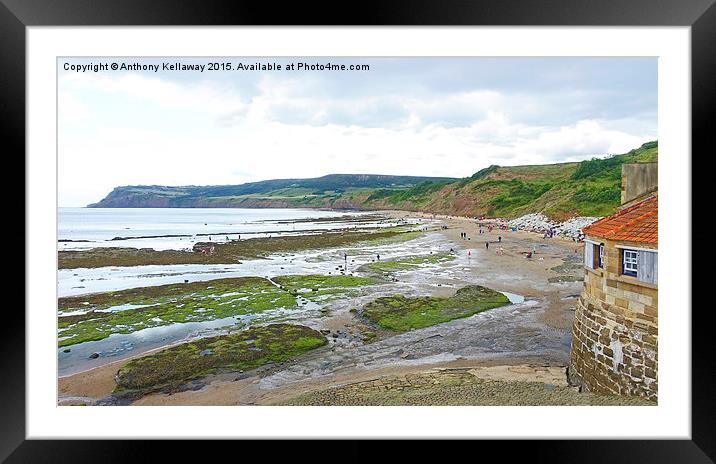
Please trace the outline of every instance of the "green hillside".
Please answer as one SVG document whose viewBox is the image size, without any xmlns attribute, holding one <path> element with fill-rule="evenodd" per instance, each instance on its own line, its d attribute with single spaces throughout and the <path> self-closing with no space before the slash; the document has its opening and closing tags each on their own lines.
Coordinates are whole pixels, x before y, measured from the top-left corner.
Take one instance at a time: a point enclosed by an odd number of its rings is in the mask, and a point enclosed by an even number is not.
<svg viewBox="0 0 716 464">
<path fill-rule="evenodd" d="M 540 212 L 554 219 L 564 219 L 575 215 L 586 216 L 602 216 L 612 213 L 620 203 L 621 189 L 621 165 L 625 163 L 656 162 L 658 158 L 658 144 L 655 140 L 627 153 L 572 163 L 505 167 L 493 166 L 480 170 L 470 177 L 454 182 L 438 182 L 422 183 L 409 190 L 393 191 L 389 189 L 379 189 L 369 197 L 366 203 L 372 207 L 418 210 L 444 214 L 497 217 L 516 217 L 527 213 Z"/>
<path fill-rule="evenodd" d="M 115 188 L 107 197 L 88 207 L 276 207 L 308 207 L 312 206 L 331 207 L 335 200 L 348 201 L 356 194 L 374 191 L 379 188 L 389 188 L 396 192 L 408 189 L 422 182 L 442 182 L 456 179 L 432 177 L 355 174 L 333 174 L 317 178 L 305 179 L 283 179 L 262 181 L 237 185 L 199 186 L 124 186 Z"/>
<path fill-rule="evenodd" d="M 294 179 L 272 180 L 232 186 L 189 186 L 185 187 L 141 186 L 117 187 L 105 198 L 89 207 L 298 207 L 356 209 L 363 210 L 396 209 L 466 216 L 514 217 L 533 212 L 540 212 L 558 221 L 573 216 L 603 216 L 612 213 L 620 203 L 621 165 L 625 163 L 656 162 L 658 158 L 658 143 L 654 140 L 626 153 L 572 163 L 504 167 L 490 166 L 462 179 L 398 176 L 338 174 L 312 179 Z"/>
</svg>

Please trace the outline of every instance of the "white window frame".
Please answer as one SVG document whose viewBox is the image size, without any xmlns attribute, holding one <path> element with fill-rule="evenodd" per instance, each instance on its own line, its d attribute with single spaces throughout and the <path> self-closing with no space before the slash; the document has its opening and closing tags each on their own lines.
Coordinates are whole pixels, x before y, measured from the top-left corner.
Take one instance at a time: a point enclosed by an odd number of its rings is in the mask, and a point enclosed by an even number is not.
<svg viewBox="0 0 716 464">
<path fill-rule="evenodd" d="M 631 249 L 622 249 L 622 274 L 630 276 L 637 276 L 638 272 L 638 251 Z M 628 254 L 633 256 L 628 257 Z"/>
</svg>

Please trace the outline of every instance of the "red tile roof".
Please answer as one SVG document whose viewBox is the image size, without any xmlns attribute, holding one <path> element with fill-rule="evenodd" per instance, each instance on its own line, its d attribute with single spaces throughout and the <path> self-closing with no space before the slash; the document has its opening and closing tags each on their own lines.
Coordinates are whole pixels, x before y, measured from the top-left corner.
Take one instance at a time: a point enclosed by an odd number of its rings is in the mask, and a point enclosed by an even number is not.
<svg viewBox="0 0 716 464">
<path fill-rule="evenodd" d="M 658 196 L 657 194 L 593 223 L 582 230 L 585 235 L 594 236 L 616 241 L 627 241 L 647 243 L 656 245 L 658 241 Z"/>
</svg>

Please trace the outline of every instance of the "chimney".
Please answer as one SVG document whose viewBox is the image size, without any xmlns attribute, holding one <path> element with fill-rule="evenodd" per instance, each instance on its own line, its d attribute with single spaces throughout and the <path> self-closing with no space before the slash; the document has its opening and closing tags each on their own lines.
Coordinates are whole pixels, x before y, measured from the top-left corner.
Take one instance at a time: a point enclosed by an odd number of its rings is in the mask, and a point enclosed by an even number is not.
<svg viewBox="0 0 716 464">
<path fill-rule="evenodd" d="M 622 165 L 621 190 L 621 205 L 625 204 L 648 193 L 658 190 L 658 162 L 650 163 L 631 163 Z"/>
</svg>

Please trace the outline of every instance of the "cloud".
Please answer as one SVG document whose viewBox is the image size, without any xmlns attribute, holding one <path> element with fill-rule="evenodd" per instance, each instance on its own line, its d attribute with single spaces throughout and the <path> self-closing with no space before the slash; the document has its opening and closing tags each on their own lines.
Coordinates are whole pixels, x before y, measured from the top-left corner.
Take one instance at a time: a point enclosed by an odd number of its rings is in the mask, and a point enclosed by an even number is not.
<svg viewBox="0 0 716 464">
<path fill-rule="evenodd" d="M 228 86 L 206 81 L 193 83 L 179 83 L 156 77 L 150 77 L 131 72 L 126 74 L 108 75 L 86 74 L 70 74 L 63 76 L 62 83 L 65 93 L 76 92 L 80 93 L 93 90 L 112 95 L 118 94 L 132 99 L 141 104 L 154 104 L 167 109 L 184 109 L 216 116 L 224 116 L 228 114 L 238 114 L 246 110 L 247 106 L 240 96 Z"/>
<path fill-rule="evenodd" d="M 218 74 L 175 77 L 164 73 L 60 74 L 59 114 L 60 118 L 59 175 L 61 205 L 79 205 L 97 201 L 118 185 L 139 184 L 196 185 L 241 183 L 266 179 L 318 176 L 333 173 L 370 173 L 464 177 L 492 164 L 505 165 L 565 162 L 627 151 L 657 137 L 655 76 L 634 76 L 635 84 L 625 77 L 626 71 L 639 68 L 627 61 L 582 64 L 578 61 L 530 60 L 529 73 L 519 60 L 390 60 L 377 61 L 370 74 Z"/>
<path fill-rule="evenodd" d="M 66 91 L 58 93 L 58 104 L 63 110 L 59 112 L 60 124 L 77 125 L 86 122 L 92 116 L 92 112 L 88 106 L 72 94 Z"/>
</svg>

